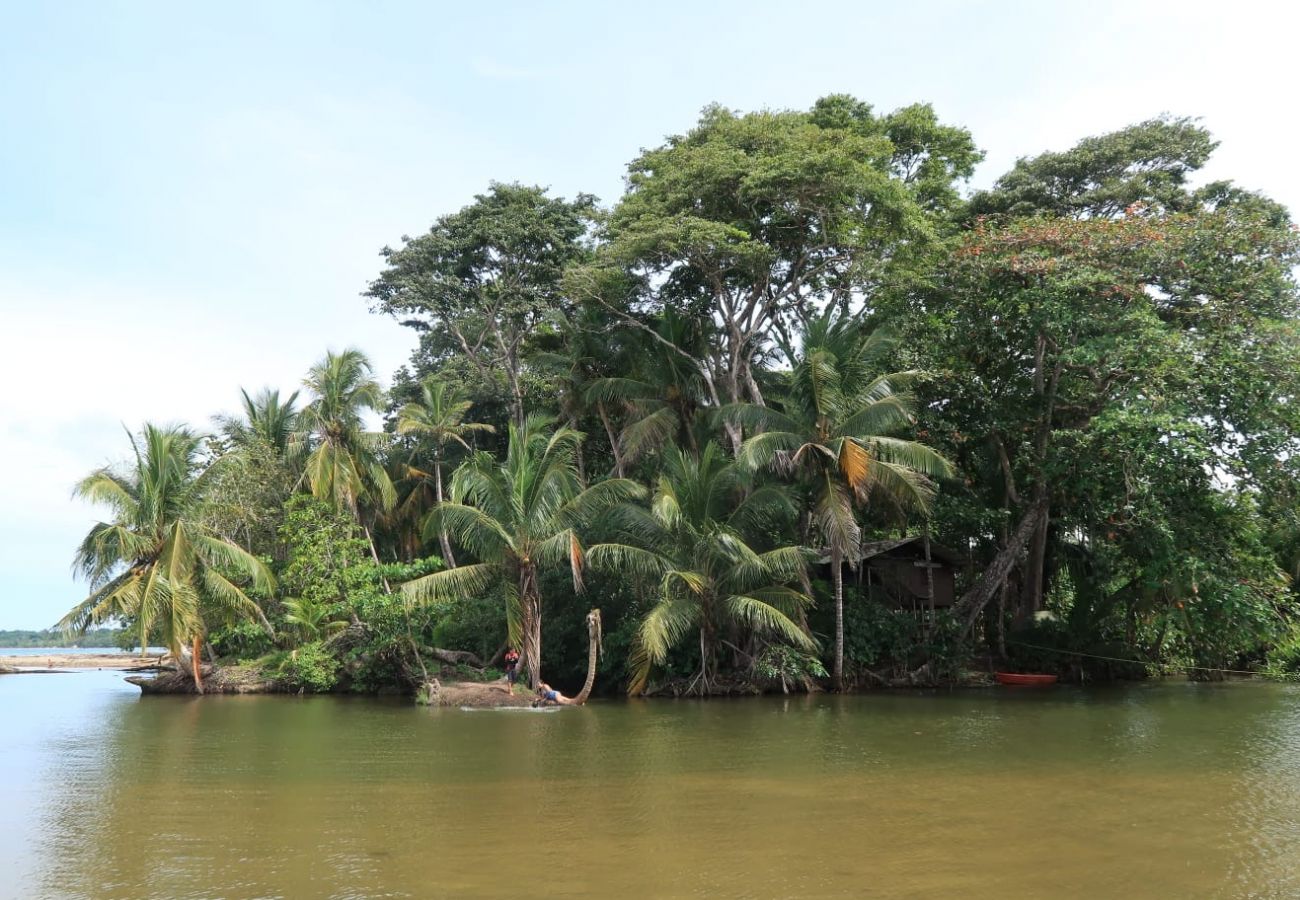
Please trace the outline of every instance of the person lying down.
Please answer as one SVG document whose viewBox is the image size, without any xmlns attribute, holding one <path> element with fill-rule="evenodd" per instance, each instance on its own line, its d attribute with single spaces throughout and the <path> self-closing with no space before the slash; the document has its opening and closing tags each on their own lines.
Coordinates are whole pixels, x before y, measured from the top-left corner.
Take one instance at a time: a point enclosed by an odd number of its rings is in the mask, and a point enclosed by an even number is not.
<svg viewBox="0 0 1300 900">
<path fill-rule="evenodd" d="M 537 691 L 537 696 L 532 705 L 536 706 L 565 705 L 576 705 L 574 700 L 565 696 L 545 682 L 541 682 L 538 686 Z"/>
</svg>

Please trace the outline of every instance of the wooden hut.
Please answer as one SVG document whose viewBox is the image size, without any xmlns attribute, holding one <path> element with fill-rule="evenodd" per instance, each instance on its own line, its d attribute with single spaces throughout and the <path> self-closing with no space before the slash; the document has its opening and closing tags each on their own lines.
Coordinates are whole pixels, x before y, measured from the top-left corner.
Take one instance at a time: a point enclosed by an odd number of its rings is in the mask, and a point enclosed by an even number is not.
<svg viewBox="0 0 1300 900">
<path fill-rule="evenodd" d="M 870 542 L 863 544 L 856 578 L 846 572 L 846 590 L 855 583 L 859 585 L 862 595 L 892 608 L 921 609 L 951 607 L 956 600 L 955 577 L 964 560 L 959 554 L 932 541 L 928 542 L 923 535 Z"/>
</svg>

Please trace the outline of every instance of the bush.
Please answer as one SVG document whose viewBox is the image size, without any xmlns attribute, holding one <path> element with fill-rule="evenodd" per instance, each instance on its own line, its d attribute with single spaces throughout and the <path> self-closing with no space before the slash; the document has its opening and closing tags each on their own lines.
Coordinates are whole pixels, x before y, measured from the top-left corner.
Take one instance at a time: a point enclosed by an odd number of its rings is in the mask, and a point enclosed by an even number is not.
<svg viewBox="0 0 1300 900">
<path fill-rule="evenodd" d="M 274 650 L 274 642 L 260 623 L 245 620 L 215 629 L 209 636 L 209 641 L 218 657 L 240 659 L 256 659 Z"/>
<path fill-rule="evenodd" d="M 884 671 L 896 678 L 905 677 L 924 662 L 928 664 L 931 677 L 940 682 L 959 678 L 970 659 L 971 648 L 960 640 L 961 622 L 948 610 L 938 610 L 931 622 L 908 609 L 893 609 L 870 601 L 845 603 L 845 651 L 846 669 Z"/>
<path fill-rule="evenodd" d="M 798 684 L 806 678 L 827 678 L 827 670 L 815 656 L 785 645 L 769 645 L 759 656 L 755 663 L 755 674 L 760 680 L 773 684 L 779 683 L 784 693 L 788 693 L 790 684 Z"/>
<path fill-rule="evenodd" d="M 1274 646 L 1267 654 L 1264 672 L 1271 676 L 1290 679 L 1300 678 L 1300 624 L 1292 627 Z"/>
<path fill-rule="evenodd" d="M 316 693 L 328 692 L 337 684 L 340 662 L 328 652 L 321 642 L 311 642 L 283 655 L 277 667 L 277 675 L 287 689 Z"/>
</svg>

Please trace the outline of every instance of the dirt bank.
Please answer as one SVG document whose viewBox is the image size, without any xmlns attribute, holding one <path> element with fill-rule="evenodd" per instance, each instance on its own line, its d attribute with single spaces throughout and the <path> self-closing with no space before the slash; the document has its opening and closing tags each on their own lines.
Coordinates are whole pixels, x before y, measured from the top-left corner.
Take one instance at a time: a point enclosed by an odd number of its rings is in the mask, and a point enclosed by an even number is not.
<svg viewBox="0 0 1300 900">
<path fill-rule="evenodd" d="M 489 683 L 466 681 L 459 682 L 449 681 L 443 682 L 435 679 L 434 683 L 435 687 L 429 700 L 431 705 L 443 707 L 492 708 L 520 708 L 532 706 L 533 696 L 526 686 L 517 685 L 513 696 L 509 694 L 504 679 Z"/>
<path fill-rule="evenodd" d="M 141 657 L 131 653 L 107 654 L 71 654 L 62 652 L 57 648 L 52 648 L 48 654 L 12 656 L 0 656 L 0 669 L 9 668 L 18 670 L 49 669 L 110 669 L 143 671 L 158 667 L 160 657 Z"/>
</svg>

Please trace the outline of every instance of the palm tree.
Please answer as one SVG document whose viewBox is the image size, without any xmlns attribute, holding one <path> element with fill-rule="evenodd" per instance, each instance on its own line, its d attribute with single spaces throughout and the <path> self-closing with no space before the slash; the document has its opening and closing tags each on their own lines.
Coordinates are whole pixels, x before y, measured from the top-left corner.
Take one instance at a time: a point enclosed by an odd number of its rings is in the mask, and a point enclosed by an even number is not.
<svg viewBox="0 0 1300 900">
<path fill-rule="evenodd" d="M 398 412 L 396 429 L 398 434 L 413 434 L 430 440 L 433 450 L 433 479 L 437 504 L 444 502 L 442 460 L 445 446 L 451 442 L 457 443 L 468 452 L 473 452 L 465 438 L 479 432 L 492 433 L 496 430 L 489 424 L 463 421 L 473 403 L 465 398 L 458 387 L 431 377 L 422 380 L 420 400 L 405 404 Z M 452 569 L 456 565 L 448 535 L 444 529 L 438 533 L 445 564 Z M 427 479 L 429 474 L 408 465 L 409 472 L 416 477 Z"/>
<path fill-rule="evenodd" d="M 672 442 L 698 453 L 695 427 L 698 413 L 705 404 L 705 390 L 698 370 L 679 353 L 668 349 L 668 345 L 689 348 L 694 352 L 703 353 L 697 327 L 687 318 L 666 309 L 655 329 L 662 341 L 643 340 L 634 358 L 639 362 L 638 371 L 594 380 L 586 389 L 585 401 L 599 410 L 608 430 L 607 407 L 621 408 L 624 414 L 624 426 L 616 441 L 611 437 L 620 467 Z"/>
<path fill-rule="evenodd" d="M 669 650 L 691 632 L 698 632 L 701 667 L 688 689 L 708 693 L 716 668 L 716 651 L 725 628 L 740 628 L 775 637 L 805 650 L 816 649 L 811 637 L 795 621 L 810 598 L 788 585 L 801 579 L 804 572 L 804 549 L 791 546 L 760 552 L 750 544 L 749 533 L 793 517 L 794 511 L 784 491 L 774 485 L 746 492 L 740 469 L 711 441 L 697 459 L 672 446 L 663 453 L 663 467 L 648 511 L 633 506 L 620 510 L 621 531 L 630 543 L 605 543 L 589 548 L 588 565 L 608 571 L 630 573 L 657 584 L 657 601 L 640 625 L 633 644 L 630 694 L 644 691 L 653 667 L 664 662 Z"/>
<path fill-rule="evenodd" d="M 258 618 L 270 630 L 258 606 L 233 579 L 246 579 L 257 591 L 270 591 L 272 575 L 258 559 L 231 542 L 212 533 L 197 517 L 205 481 L 198 460 L 202 439 L 185 427 L 161 427 L 147 424 L 139 438 L 131 437 L 135 463 L 125 475 L 103 467 L 77 484 L 75 496 L 111 508 L 111 520 L 94 525 L 76 554 L 75 567 L 89 579 L 92 593 L 58 623 L 70 633 L 84 633 L 89 626 L 114 618 L 133 620 L 140 630 L 142 647 L 157 628 L 179 667 L 183 643 L 191 645 L 194 687 L 201 694 L 200 649 L 210 616 Z"/>
<path fill-rule="evenodd" d="M 309 448 L 303 476 L 314 497 L 334 503 L 337 509 L 348 512 L 362 526 L 377 564 L 378 556 L 370 530 L 362 516 L 362 503 L 371 503 L 383 511 L 391 510 L 396 498 L 394 486 L 379 457 L 386 435 L 363 430 L 364 412 L 379 410 L 384 393 L 372 375 L 372 365 L 360 350 L 346 349 L 340 353 L 328 352 L 323 360 L 311 368 L 304 382 L 313 399 L 298 415 L 299 430 L 294 439 L 295 448 Z"/>
<path fill-rule="evenodd" d="M 749 469 L 769 467 L 812 488 L 812 523 L 829 554 L 834 587 L 836 619 L 835 649 L 832 675 L 836 689 L 843 687 L 843 564 L 861 545 L 861 532 L 854 509 L 855 503 L 866 504 L 873 495 L 900 507 L 927 509 L 934 487 L 931 477 L 949 476 L 952 467 L 940 454 L 923 444 L 891 435 L 914 421 L 911 397 L 899 392 L 918 375 L 915 371 L 873 375 L 874 365 L 892 341 L 882 330 L 863 336 L 853 319 L 829 313 L 809 323 L 803 336 L 801 355 L 795 359 L 778 409 L 740 403 L 724 409 L 723 415 L 735 423 L 760 432 L 744 442 L 737 460 Z"/>
<path fill-rule="evenodd" d="M 412 603 L 437 603 L 476 595 L 495 587 L 505 590 L 508 630 L 512 645 L 521 646 L 521 661 L 528 669 L 534 689 L 540 680 L 541 640 L 541 599 L 539 573 L 544 568 L 569 564 L 576 590 L 581 590 L 584 555 L 580 534 L 600 513 L 645 494 L 643 486 L 626 479 L 612 479 L 584 488 L 578 477 L 574 460 L 582 434 L 566 427 L 550 431 L 551 419 L 536 415 L 528 417 L 522 427 L 510 425 L 506 460 L 500 464 L 487 452 L 477 451 L 458 468 L 451 479 L 451 499 L 433 508 L 425 522 L 426 540 L 445 529 L 459 546 L 473 555 L 478 562 L 427 575 L 403 585 L 402 591 Z"/>
<path fill-rule="evenodd" d="M 278 390 L 265 388 L 254 397 L 250 397 L 247 390 L 240 388 L 243 419 L 223 418 L 218 420 L 224 432 L 237 444 L 246 443 L 250 440 L 259 440 L 269 447 L 282 459 L 289 456 L 297 426 L 297 415 L 296 402 L 300 392 L 295 391 L 282 403 Z"/>
<path fill-rule="evenodd" d="M 306 641 L 318 640 L 322 636 L 334 634 L 345 629 L 348 625 L 347 621 L 331 619 L 331 612 L 328 604 L 309 598 L 290 598 L 283 601 L 286 612 L 284 617 L 285 622 L 293 626 Z"/>
</svg>

